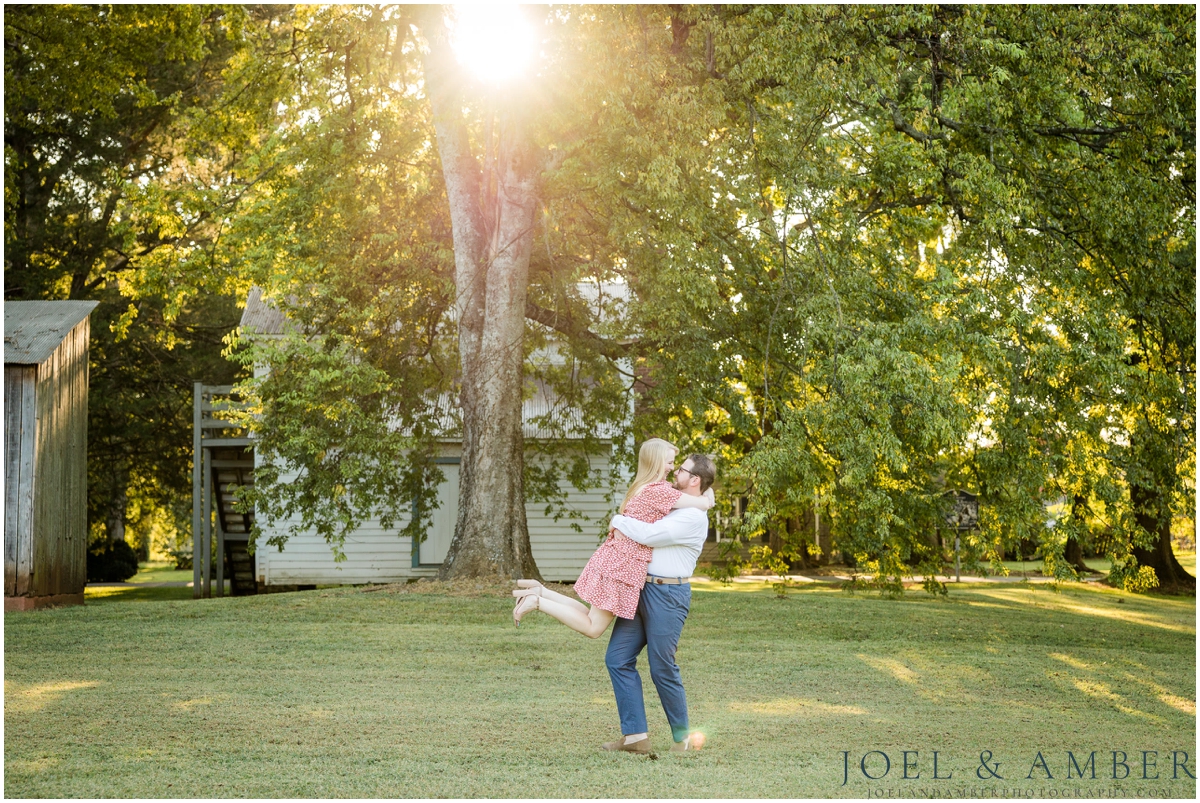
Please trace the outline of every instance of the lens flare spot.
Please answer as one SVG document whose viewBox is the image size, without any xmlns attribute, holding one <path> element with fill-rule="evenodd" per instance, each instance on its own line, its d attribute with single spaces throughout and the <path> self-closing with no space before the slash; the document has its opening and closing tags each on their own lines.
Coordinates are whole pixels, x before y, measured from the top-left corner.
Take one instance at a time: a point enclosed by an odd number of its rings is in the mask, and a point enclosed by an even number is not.
<svg viewBox="0 0 1200 803">
<path fill-rule="evenodd" d="M 510 82 L 527 73 L 537 50 L 537 42 L 533 26 L 523 10 L 517 4 L 460 4 L 455 6 L 452 22 L 452 45 L 460 64 L 479 80 L 495 85 Z"/>
</svg>

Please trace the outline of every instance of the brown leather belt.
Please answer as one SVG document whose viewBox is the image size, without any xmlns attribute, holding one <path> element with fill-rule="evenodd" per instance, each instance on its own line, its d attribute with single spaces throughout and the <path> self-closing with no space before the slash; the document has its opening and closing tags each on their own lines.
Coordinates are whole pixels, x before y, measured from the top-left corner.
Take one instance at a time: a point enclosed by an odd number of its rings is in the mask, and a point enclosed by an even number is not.
<svg viewBox="0 0 1200 803">
<path fill-rule="evenodd" d="M 647 583 L 660 584 L 669 584 L 674 585 L 685 584 L 689 582 L 689 578 L 663 578 L 650 575 L 647 575 L 646 580 Z"/>
</svg>

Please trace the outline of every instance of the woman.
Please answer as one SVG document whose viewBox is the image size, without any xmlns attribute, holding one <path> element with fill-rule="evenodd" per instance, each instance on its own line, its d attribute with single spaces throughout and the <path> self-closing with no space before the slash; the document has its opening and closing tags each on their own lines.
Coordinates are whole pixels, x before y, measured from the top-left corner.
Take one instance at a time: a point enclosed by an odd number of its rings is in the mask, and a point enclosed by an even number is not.
<svg viewBox="0 0 1200 803">
<path fill-rule="evenodd" d="M 518 580 L 518 588 L 513 593 L 518 599 L 513 616 L 518 627 L 524 614 L 540 609 L 575 630 L 591 638 L 599 638 L 616 616 L 628 619 L 634 618 L 653 549 L 626 538 L 616 538 L 611 530 L 607 538 L 590 559 L 574 585 L 576 594 L 592 606 L 587 606 L 569 597 L 552 591 L 535 580 Z M 658 521 L 672 509 L 691 507 L 708 510 L 714 503 L 711 489 L 699 497 L 686 495 L 664 480 L 673 469 L 677 448 L 663 439 L 653 438 L 643 443 L 640 450 L 638 471 L 621 505 L 619 512 L 647 523 Z"/>
</svg>

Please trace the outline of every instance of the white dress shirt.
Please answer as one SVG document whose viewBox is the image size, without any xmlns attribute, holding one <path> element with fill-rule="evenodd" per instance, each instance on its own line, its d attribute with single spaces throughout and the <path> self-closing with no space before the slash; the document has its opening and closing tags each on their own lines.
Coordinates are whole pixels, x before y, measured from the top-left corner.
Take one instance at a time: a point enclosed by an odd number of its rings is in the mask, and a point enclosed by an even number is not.
<svg viewBox="0 0 1200 803">
<path fill-rule="evenodd" d="M 653 557 L 647 568 L 648 573 L 660 577 L 691 577 L 707 536 L 708 521 L 706 512 L 695 508 L 681 508 L 673 511 L 656 523 L 647 523 L 619 514 L 612 518 L 611 526 L 636 542 L 653 548 Z"/>
</svg>

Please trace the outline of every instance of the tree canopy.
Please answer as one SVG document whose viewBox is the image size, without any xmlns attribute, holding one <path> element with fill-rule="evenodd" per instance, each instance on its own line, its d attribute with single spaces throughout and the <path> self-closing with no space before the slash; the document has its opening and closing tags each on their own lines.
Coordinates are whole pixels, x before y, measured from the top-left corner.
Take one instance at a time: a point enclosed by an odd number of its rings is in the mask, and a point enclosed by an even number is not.
<svg viewBox="0 0 1200 803">
<path fill-rule="evenodd" d="M 264 119 L 252 115 L 245 86 L 255 78 L 243 72 L 257 14 L 235 6 L 24 6 L 7 8 L 4 17 L 5 69 L 5 299 L 94 299 L 102 302 L 92 317 L 89 420 L 89 517 L 94 525 L 106 525 L 108 539 L 124 539 L 126 520 L 155 512 L 184 523 L 190 492 L 190 389 L 193 381 L 231 382 L 236 368 L 220 356 L 222 338 L 236 325 L 239 279 L 220 259 L 218 247 L 225 214 L 245 188 L 229 171 L 254 147 Z"/>
<path fill-rule="evenodd" d="M 183 321 L 207 291 L 258 284 L 296 323 L 285 336 L 236 341 L 242 364 L 271 366 L 246 388 L 256 402 L 261 469 L 250 499 L 263 521 L 291 517 L 338 543 L 367 516 L 392 520 L 416 505 L 407 533 L 420 537 L 440 475 L 431 458 L 450 403 L 462 420 L 464 496 L 446 574 L 536 574 L 523 521 L 526 497 L 554 499 L 557 475 L 594 483 L 579 457 L 602 446 L 593 436 L 573 455 L 520 436 L 520 395 L 532 381 L 547 383 L 581 413 L 590 430 L 624 421 L 628 392 L 637 394 L 635 440 L 657 434 L 719 457 L 725 486 L 750 500 L 744 533 L 766 530 L 801 539 L 788 523 L 817 510 L 832 523 L 833 546 L 893 586 L 910 571 L 937 572 L 947 489 L 980 495 L 981 528 L 964 539 L 968 564 L 996 561 L 1017 542 L 1034 542 L 1058 577 L 1072 576 L 1071 544 L 1101 545 L 1128 586 L 1195 586 L 1170 553 L 1171 520 L 1195 508 L 1195 19 L 1192 7 L 856 6 L 558 6 L 525 9 L 539 55 L 516 83 L 490 86 L 462 70 L 451 47 L 461 10 L 396 6 L 295 6 L 256 11 L 202 7 L 131 11 L 149 23 L 113 25 L 120 13 L 77 10 L 81 25 L 32 10 L 6 18 L 6 295 L 48 297 L 119 285 L 127 297 L 159 298 L 164 322 Z M 591 299 L 579 289 L 586 282 L 627 287 L 629 298 Z M 87 91 L 45 78 L 50 66 L 93 83 Z M 553 342 L 566 364 L 526 359 Z M 68 68 L 52 60 L 68 59 L 75 36 L 85 56 Z M 127 47 L 121 37 L 144 37 L 159 47 Z"/>
<path fill-rule="evenodd" d="M 1194 498 L 1194 20 L 1192 9 L 889 7 L 880 9 L 807 7 L 693 13 L 690 58 L 694 74 L 723 91 L 729 125 L 713 129 L 708 144 L 720 186 L 701 189 L 696 205 L 661 204 L 653 234 L 631 262 L 653 270 L 663 293 L 646 320 L 663 322 L 659 394 L 667 419 L 686 431 L 703 423 L 711 439 L 735 443 L 758 523 L 818 505 L 830 511 L 839 547 L 893 580 L 931 556 L 928 541 L 943 512 L 942 490 L 960 486 L 982 495 L 983 529 L 968 542 L 973 557 L 998 559 L 1005 544 L 1033 537 L 1059 571 L 1065 535 L 1102 527 L 1115 535 L 1114 560 L 1132 571 L 1129 551 L 1141 548 L 1143 566 L 1168 536 L 1171 515 L 1191 511 Z M 1045 504 L 1063 496 L 1081 501 L 1056 531 L 1047 531 Z M 681 266 L 709 277 L 705 295 L 679 302 Z M 1153 567 L 1165 584 L 1192 582 L 1171 560 Z M 662 102 L 686 102 L 697 90 L 683 80 Z"/>
</svg>

